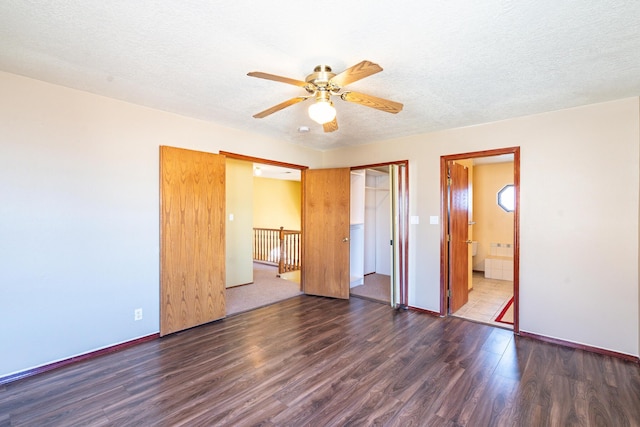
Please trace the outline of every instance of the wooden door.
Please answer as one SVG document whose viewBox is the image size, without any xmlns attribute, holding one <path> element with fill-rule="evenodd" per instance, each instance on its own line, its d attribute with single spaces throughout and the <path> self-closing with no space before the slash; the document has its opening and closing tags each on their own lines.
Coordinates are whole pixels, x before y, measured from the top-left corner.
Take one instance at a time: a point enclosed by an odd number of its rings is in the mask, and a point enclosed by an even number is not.
<svg viewBox="0 0 640 427">
<path fill-rule="evenodd" d="M 350 228 L 350 170 L 347 168 L 335 169 L 307 170 L 303 171 L 303 238 L 302 247 L 303 251 L 302 280 L 303 291 L 307 294 L 345 299 L 349 299 L 350 271 L 350 246 L 349 242 Z"/>
<path fill-rule="evenodd" d="M 449 305 L 452 314 L 468 302 L 468 187 L 468 172 L 467 168 L 451 161 L 449 168 L 450 184 L 449 194 L 450 208 L 449 212 L 450 216 L 450 258 L 449 262 L 450 270 L 449 279 L 450 298 Z"/>
<path fill-rule="evenodd" d="M 160 244 L 161 257 L 160 278 L 161 284 L 160 335 L 168 334 L 225 317 L 225 156 L 164 146 L 160 150 L 161 237 Z"/>
</svg>

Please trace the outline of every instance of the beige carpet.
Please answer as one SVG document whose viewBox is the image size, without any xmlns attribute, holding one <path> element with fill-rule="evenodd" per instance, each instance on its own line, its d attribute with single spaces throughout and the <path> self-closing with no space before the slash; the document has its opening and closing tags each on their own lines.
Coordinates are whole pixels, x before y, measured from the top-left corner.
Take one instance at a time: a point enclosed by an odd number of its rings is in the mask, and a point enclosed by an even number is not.
<svg viewBox="0 0 640 427">
<path fill-rule="evenodd" d="M 277 277 L 277 267 L 258 263 L 254 263 L 254 283 L 246 285 L 238 286 L 226 289 L 226 310 L 227 316 L 240 313 L 290 298 L 301 294 L 300 285 L 294 281 L 287 280 Z"/>
<path fill-rule="evenodd" d="M 369 274 L 365 276 L 363 285 L 356 286 L 350 289 L 350 294 L 352 295 L 387 303 L 390 303 L 390 276 L 375 273 L 373 274 Z"/>
</svg>

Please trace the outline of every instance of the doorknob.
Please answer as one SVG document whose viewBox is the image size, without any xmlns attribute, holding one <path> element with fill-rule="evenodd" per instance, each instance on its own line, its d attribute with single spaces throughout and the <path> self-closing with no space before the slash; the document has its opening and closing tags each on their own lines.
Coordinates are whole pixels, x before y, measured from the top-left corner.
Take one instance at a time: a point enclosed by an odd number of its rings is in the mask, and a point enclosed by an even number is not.
<svg viewBox="0 0 640 427">
<path fill-rule="evenodd" d="M 349 240 L 349 239 L 350 238 L 346 237 L 341 241 L 346 242 L 350 241 Z"/>
<path fill-rule="evenodd" d="M 472 240 L 466 240 L 466 242 L 464 243 L 471 244 L 472 242 Z"/>
</svg>

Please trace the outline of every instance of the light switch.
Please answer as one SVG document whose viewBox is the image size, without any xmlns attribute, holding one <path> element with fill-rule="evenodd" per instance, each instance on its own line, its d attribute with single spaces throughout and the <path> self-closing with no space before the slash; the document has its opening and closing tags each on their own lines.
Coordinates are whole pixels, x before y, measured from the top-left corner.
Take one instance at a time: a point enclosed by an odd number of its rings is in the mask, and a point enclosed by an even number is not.
<svg viewBox="0 0 640 427">
<path fill-rule="evenodd" d="M 232 214 L 229 214 L 229 221 L 234 221 L 234 214 L 230 213 Z"/>
<path fill-rule="evenodd" d="M 430 216 L 430 224 L 436 225 L 439 224 L 439 217 L 437 216 Z"/>
<path fill-rule="evenodd" d="M 411 216 L 410 219 L 410 224 L 419 224 L 419 216 Z"/>
</svg>

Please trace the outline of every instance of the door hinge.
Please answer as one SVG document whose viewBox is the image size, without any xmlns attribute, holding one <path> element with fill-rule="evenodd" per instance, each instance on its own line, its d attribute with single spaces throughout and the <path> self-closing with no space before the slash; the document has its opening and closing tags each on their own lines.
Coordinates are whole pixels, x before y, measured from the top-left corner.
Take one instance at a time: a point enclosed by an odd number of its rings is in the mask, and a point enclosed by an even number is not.
<svg viewBox="0 0 640 427">
<path fill-rule="evenodd" d="M 449 299 L 451 296 L 451 289 L 448 289 L 447 295 Z"/>
<path fill-rule="evenodd" d="M 452 180 L 451 178 L 447 178 L 447 185 L 451 186 L 452 184 Z"/>
<path fill-rule="evenodd" d="M 393 246 L 393 240 L 390 240 L 390 246 Z"/>
<path fill-rule="evenodd" d="M 451 235 L 447 234 L 446 239 L 447 242 L 450 242 L 450 236 Z"/>
</svg>

